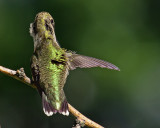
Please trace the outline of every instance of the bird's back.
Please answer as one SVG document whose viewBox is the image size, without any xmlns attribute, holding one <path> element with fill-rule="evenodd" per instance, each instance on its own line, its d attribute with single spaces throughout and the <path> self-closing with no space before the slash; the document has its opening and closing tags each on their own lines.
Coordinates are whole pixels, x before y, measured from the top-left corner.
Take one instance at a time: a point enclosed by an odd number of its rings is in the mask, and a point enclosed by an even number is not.
<svg viewBox="0 0 160 128">
<path fill-rule="evenodd" d="M 59 48 L 55 48 L 52 44 L 53 43 L 44 43 L 44 45 L 42 45 L 42 47 L 37 50 L 36 51 L 35 55 L 37 56 L 37 64 L 39 71 L 39 77 L 38 88 L 42 89 L 42 90 L 48 101 L 54 109 L 61 113 L 61 110 L 64 105 L 63 106 L 64 102 L 66 106 L 67 103 L 63 89 L 68 73 L 68 69 L 65 58 L 65 52 L 63 49 Z"/>
</svg>

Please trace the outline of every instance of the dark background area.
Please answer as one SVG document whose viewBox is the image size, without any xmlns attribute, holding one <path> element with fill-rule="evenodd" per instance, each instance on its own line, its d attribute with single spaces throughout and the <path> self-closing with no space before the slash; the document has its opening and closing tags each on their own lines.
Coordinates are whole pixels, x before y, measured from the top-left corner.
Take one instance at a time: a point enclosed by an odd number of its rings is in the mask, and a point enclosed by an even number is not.
<svg viewBox="0 0 160 128">
<path fill-rule="evenodd" d="M 160 50 L 160 0 L 114 0 L 110 1 L 104 0 L 83 0 L 79 1 L 71 0 L 50 0 L 46 1 L 38 0 L 0 0 L 0 65 L 16 70 L 23 66 L 26 73 L 31 78 L 30 67 L 30 60 L 33 50 L 33 40 L 29 33 L 29 24 L 34 21 L 35 16 L 38 12 L 45 11 L 49 12 L 54 18 L 55 22 L 55 29 L 57 38 L 61 46 L 69 50 L 76 51 L 77 53 L 106 60 L 118 66 L 121 70 L 120 72 L 111 70 L 98 68 L 86 69 L 79 69 L 71 71 L 64 88 L 68 101 L 83 114 L 107 128 L 160 128 L 160 56 L 159 58 Z M 47 117 L 43 112 L 40 97 L 36 91 L 20 82 L 4 75 L 0 72 L 0 125 L 4 128 L 71 128 L 74 122 L 74 117 L 70 115 L 69 117 L 64 116 L 57 114 L 51 117 Z"/>
</svg>

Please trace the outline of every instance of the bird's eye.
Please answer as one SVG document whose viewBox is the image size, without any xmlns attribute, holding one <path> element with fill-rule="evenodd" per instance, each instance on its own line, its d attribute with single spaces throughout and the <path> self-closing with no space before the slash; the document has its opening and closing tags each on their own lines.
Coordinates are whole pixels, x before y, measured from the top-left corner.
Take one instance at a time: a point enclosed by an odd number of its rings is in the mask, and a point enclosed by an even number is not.
<svg viewBox="0 0 160 128">
<path fill-rule="evenodd" d="M 53 24 L 53 19 L 51 19 L 51 23 Z"/>
<path fill-rule="evenodd" d="M 36 35 L 37 33 L 37 22 L 34 22 L 32 25 L 34 34 Z"/>
</svg>

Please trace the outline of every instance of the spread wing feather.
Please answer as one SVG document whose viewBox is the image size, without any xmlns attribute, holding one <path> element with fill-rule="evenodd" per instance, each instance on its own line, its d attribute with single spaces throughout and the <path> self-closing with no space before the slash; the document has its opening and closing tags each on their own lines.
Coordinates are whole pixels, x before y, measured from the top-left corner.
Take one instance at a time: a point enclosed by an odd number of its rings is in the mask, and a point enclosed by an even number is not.
<svg viewBox="0 0 160 128">
<path fill-rule="evenodd" d="M 111 69 L 120 71 L 118 70 L 121 70 L 116 66 L 106 61 L 98 59 L 91 57 L 81 55 L 77 54 L 73 54 L 69 56 L 69 66 L 70 70 L 73 70 L 77 68 L 77 67 L 81 68 L 85 68 L 98 67 Z"/>
</svg>

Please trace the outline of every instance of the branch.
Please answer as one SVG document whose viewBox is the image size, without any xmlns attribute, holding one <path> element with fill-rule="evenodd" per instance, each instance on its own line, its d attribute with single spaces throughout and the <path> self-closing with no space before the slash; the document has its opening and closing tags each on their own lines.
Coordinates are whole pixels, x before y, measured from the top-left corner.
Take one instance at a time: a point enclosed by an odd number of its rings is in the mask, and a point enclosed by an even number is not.
<svg viewBox="0 0 160 128">
<path fill-rule="evenodd" d="M 24 69 L 22 68 L 16 71 L 0 66 L 0 72 L 1 72 L 20 81 L 34 88 L 36 88 L 36 86 L 32 83 L 31 82 L 30 78 L 27 77 L 24 72 Z M 77 110 L 72 106 L 68 103 L 69 110 L 72 114 L 74 116 L 77 118 L 79 124 L 81 125 L 83 124 L 89 127 L 98 128 L 104 128 L 104 127 L 100 125 L 86 117 Z"/>
</svg>

